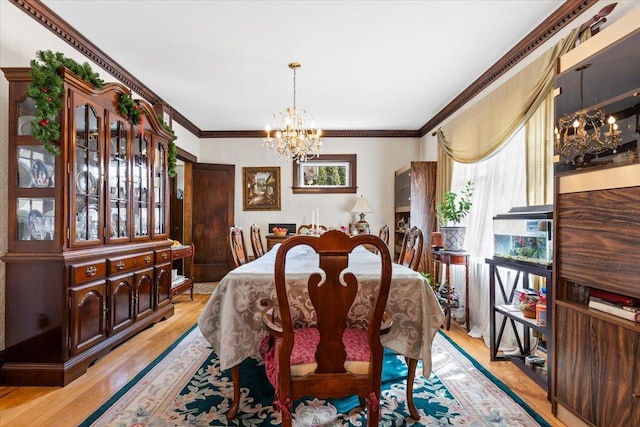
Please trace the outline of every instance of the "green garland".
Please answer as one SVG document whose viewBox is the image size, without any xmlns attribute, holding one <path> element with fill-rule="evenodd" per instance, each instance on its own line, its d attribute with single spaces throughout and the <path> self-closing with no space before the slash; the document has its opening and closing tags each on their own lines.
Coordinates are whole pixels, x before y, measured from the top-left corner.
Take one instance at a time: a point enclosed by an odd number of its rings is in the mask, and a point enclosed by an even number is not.
<svg viewBox="0 0 640 427">
<path fill-rule="evenodd" d="M 84 80 L 92 84 L 98 89 L 102 87 L 104 82 L 91 68 L 87 62 L 80 64 L 72 59 L 64 57 L 63 53 L 48 50 L 36 52 L 36 59 L 30 61 L 32 81 L 27 88 L 27 95 L 35 101 L 36 111 L 36 120 L 32 121 L 33 136 L 42 143 L 47 151 L 54 155 L 60 155 L 60 148 L 55 144 L 60 138 L 60 124 L 56 121 L 62 106 L 62 101 L 64 93 L 64 81 L 59 71 L 61 67 L 65 67 Z M 139 124 L 141 120 L 141 113 L 136 104 L 129 95 L 124 94 L 119 97 L 118 106 L 121 113 L 135 125 Z M 168 145 L 168 176 L 175 177 L 177 149 L 175 142 L 177 138 L 174 132 L 164 121 L 161 116 L 157 116 L 165 129 L 173 135 Z"/>
<path fill-rule="evenodd" d="M 169 177 L 175 177 L 176 175 L 177 146 L 176 147 L 175 141 L 177 138 L 173 130 L 163 119 L 162 115 L 158 114 L 157 116 L 159 121 L 163 128 L 172 134 L 173 138 L 169 141 L 168 146 L 168 168 L 167 172 Z"/>
<path fill-rule="evenodd" d="M 129 119 L 134 125 L 138 125 L 141 120 L 141 113 L 136 104 L 129 95 L 123 94 L 119 96 L 118 106 L 121 114 Z"/>
<path fill-rule="evenodd" d="M 103 82 L 97 73 L 94 73 L 88 63 L 80 64 L 58 52 L 54 53 L 49 50 L 36 52 L 36 56 L 40 63 L 35 59 L 30 61 L 31 70 L 30 74 L 33 80 L 28 86 L 27 95 L 35 101 L 36 107 L 36 120 L 32 121 L 33 136 L 42 143 L 47 151 L 54 155 L 60 155 L 60 148 L 55 144 L 60 138 L 60 125 L 56 120 L 62 107 L 62 98 L 64 94 L 63 79 L 59 72 L 60 67 L 65 67 L 83 79 L 91 83 L 98 88 L 102 87 Z"/>
</svg>

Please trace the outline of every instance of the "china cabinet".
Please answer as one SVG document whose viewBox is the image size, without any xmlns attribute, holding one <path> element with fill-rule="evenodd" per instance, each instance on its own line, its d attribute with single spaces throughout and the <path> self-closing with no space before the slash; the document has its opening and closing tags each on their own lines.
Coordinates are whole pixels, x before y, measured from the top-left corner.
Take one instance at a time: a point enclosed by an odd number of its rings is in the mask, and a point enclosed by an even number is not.
<svg viewBox="0 0 640 427">
<path fill-rule="evenodd" d="M 423 232 L 425 253 L 431 248 L 431 233 L 436 230 L 435 207 L 435 189 L 437 162 L 421 162 L 412 162 L 407 166 L 395 171 L 394 181 L 395 197 L 395 204 L 393 250 L 392 256 L 397 259 L 401 249 L 405 233 L 413 226 L 417 227 Z M 419 271 L 429 272 L 431 264 L 423 252 L 419 266 Z"/>
<path fill-rule="evenodd" d="M 8 210 L 8 251 L 2 259 L 6 265 L 6 341 L 5 362 L 0 369 L 0 382 L 4 385 L 65 385 L 85 372 L 88 366 L 124 340 L 153 323 L 171 316 L 171 243 L 168 239 L 168 207 L 167 166 L 168 144 L 172 137 L 160 124 L 150 105 L 143 101 L 136 103 L 143 119 L 136 126 L 119 113 L 118 97 L 132 94 L 124 85 L 110 82 L 98 90 L 66 69 L 59 70 L 64 82 L 63 106 L 56 121 L 60 125 L 59 156 L 51 155 L 34 136 L 35 102 L 25 94 L 31 80 L 28 68 L 2 68 L 9 83 Z"/>
</svg>

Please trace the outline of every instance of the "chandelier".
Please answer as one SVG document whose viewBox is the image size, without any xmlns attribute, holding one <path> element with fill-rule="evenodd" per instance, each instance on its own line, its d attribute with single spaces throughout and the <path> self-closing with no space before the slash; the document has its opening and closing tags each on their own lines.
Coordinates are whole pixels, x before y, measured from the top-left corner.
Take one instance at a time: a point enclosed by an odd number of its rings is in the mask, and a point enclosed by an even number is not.
<svg viewBox="0 0 640 427">
<path fill-rule="evenodd" d="M 281 112 L 272 116 L 276 119 L 280 119 L 280 129 L 275 132 L 275 138 L 271 138 L 271 127 L 267 126 L 266 131 L 267 135 L 263 140 L 263 145 L 269 150 L 278 155 L 279 160 L 283 158 L 300 163 L 319 156 L 319 152 L 322 142 L 320 138 L 322 131 L 315 128 L 314 122 L 307 115 L 306 111 L 298 111 L 296 108 L 296 70 L 301 67 L 301 64 L 293 62 L 287 65 L 293 70 L 293 108 L 287 108 L 285 112 Z M 306 129 L 305 125 L 311 120 L 311 127 Z"/>
<path fill-rule="evenodd" d="M 615 154 L 622 138 L 614 117 L 610 115 L 606 122 L 609 126 L 608 131 L 602 132 L 605 121 L 605 113 L 600 109 L 589 110 L 583 107 L 583 72 L 592 64 L 586 64 L 574 70 L 580 72 L 580 108 L 577 112 L 565 116 L 559 119 L 558 124 L 554 131 L 555 135 L 555 150 L 566 163 L 580 164 L 584 163 L 584 157 L 588 154 L 599 154 L 610 149 Z"/>
</svg>

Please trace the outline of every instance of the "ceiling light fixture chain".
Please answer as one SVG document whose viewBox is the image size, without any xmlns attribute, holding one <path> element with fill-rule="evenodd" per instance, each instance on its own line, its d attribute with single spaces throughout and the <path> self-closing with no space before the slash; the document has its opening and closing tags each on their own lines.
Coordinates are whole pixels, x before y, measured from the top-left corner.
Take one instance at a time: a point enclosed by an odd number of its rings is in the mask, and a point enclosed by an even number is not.
<svg viewBox="0 0 640 427">
<path fill-rule="evenodd" d="M 558 121 L 558 125 L 555 129 L 555 150 L 565 162 L 580 165 L 584 163 L 586 154 L 593 154 L 597 155 L 608 150 L 615 154 L 621 142 L 621 133 L 612 114 L 606 121 L 609 125 L 609 130 L 604 133 L 604 140 L 601 139 L 601 130 L 605 123 L 605 113 L 600 109 L 589 110 L 584 108 L 584 71 L 592 64 L 586 64 L 579 67 L 574 71 L 580 72 L 580 109 L 574 113 L 561 117 Z"/>
<path fill-rule="evenodd" d="M 272 128 L 268 125 L 266 129 L 267 134 L 263 141 L 263 146 L 277 155 L 279 159 L 285 159 L 300 163 L 319 156 L 319 151 L 322 145 L 321 136 L 322 132 L 320 129 L 316 129 L 313 120 L 308 120 L 306 111 L 298 111 L 296 105 L 296 70 L 301 67 L 301 64 L 293 62 L 288 65 L 293 71 L 293 108 L 287 108 L 285 112 L 279 113 L 281 123 L 280 128 L 276 133 L 273 139 L 270 134 Z M 305 122 L 311 121 L 311 129 L 305 128 Z M 272 115 L 277 119 L 277 114 Z"/>
</svg>

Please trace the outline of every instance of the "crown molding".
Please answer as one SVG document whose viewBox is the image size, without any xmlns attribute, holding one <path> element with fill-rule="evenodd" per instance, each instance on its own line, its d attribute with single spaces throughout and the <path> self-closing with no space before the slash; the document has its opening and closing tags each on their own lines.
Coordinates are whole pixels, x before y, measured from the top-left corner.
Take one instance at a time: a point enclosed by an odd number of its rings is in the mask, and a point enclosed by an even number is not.
<svg viewBox="0 0 640 427">
<path fill-rule="evenodd" d="M 419 138 L 420 136 L 417 130 L 322 130 L 322 138 L 412 138 Z M 237 130 L 235 131 L 204 131 L 200 132 L 200 138 L 265 138 L 265 130 L 256 131 L 254 130 Z"/>
<path fill-rule="evenodd" d="M 443 121 L 550 38 L 599 0 L 567 0 L 554 12 L 491 67 L 418 130 L 342 130 L 324 131 L 325 137 L 369 138 L 374 137 L 421 137 Z M 150 89 L 45 5 L 39 0 L 9 0 L 16 6 L 58 36 L 151 104 L 163 103 L 169 105 Z M 264 136 L 264 131 L 203 131 L 172 107 L 174 120 L 198 138 L 260 138 Z"/>
<path fill-rule="evenodd" d="M 151 104 L 154 105 L 159 103 L 168 104 L 155 93 L 99 48 L 39 0 L 9 0 L 15 5 L 70 45 Z M 180 124 L 195 135 L 199 135 L 200 131 L 194 124 L 172 107 L 174 119 Z"/>
<path fill-rule="evenodd" d="M 546 19 L 534 29 L 484 73 L 419 129 L 419 135 L 423 136 L 442 122 L 472 99 L 487 87 L 526 57 L 542 44 L 548 40 L 599 0 L 567 0 Z"/>
</svg>

